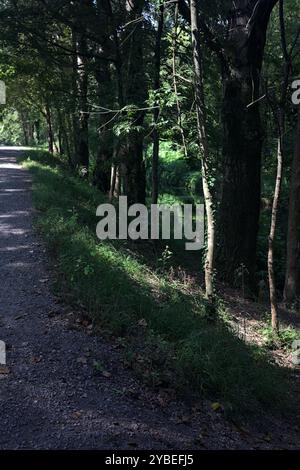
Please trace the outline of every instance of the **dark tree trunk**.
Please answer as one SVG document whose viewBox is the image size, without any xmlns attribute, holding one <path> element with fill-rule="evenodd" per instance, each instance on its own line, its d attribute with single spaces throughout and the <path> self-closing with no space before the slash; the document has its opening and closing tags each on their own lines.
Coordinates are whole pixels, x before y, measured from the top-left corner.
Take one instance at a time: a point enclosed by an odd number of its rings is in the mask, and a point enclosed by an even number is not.
<svg viewBox="0 0 300 470">
<path fill-rule="evenodd" d="M 49 105 L 47 104 L 46 103 L 45 110 L 45 117 L 47 125 L 48 141 L 48 148 L 49 152 L 53 154 L 54 152 L 54 138 L 52 122 L 51 110 Z"/>
<path fill-rule="evenodd" d="M 260 86 L 260 77 L 266 38 L 266 32 L 271 12 L 277 1 L 238 0 L 233 3 L 230 20 L 228 46 L 225 52 L 227 65 L 224 80 L 223 120 L 224 128 L 224 177 L 218 227 L 219 245 L 217 256 L 217 263 L 218 271 L 224 280 L 234 283 L 237 270 L 241 268 L 247 277 L 247 283 L 250 288 L 254 288 L 254 280 L 256 264 L 256 254 L 261 192 L 261 155 L 263 138 L 259 106 L 258 102 Z"/>
<path fill-rule="evenodd" d="M 157 205 L 159 190 L 159 150 L 160 146 L 159 137 L 159 132 L 157 128 L 159 117 L 160 111 L 159 107 L 160 101 L 158 98 L 155 102 L 155 107 L 153 115 L 154 120 L 153 139 L 152 171 L 152 203 Z M 155 68 L 154 87 L 154 91 L 159 94 L 160 88 L 160 81 L 161 59 L 161 45 L 164 23 L 164 3 L 165 2 L 161 1 L 159 7 L 158 29 L 157 32 L 155 50 Z"/>
<path fill-rule="evenodd" d="M 24 140 L 25 146 L 28 146 L 29 144 L 29 140 L 27 126 L 27 121 L 26 116 L 24 112 L 20 112 L 21 121 L 22 125 Z"/>
<path fill-rule="evenodd" d="M 100 189 L 103 193 L 108 193 L 110 189 L 111 166 L 112 158 L 112 152 L 107 143 L 106 147 L 102 139 L 100 148 L 97 156 L 96 163 L 93 175 L 93 184 Z"/>
<path fill-rule="evenodd" d="M 72 32 L 73 52 L 73 122 L 74 144 L 74 155 L 72 165 L 75 168 L 80 168 L 88 171 L 89 163 L 89 127 L 88 92 L 88 70 L 86 24 L 81 19 L 80 15 Z M 86 14 L 86 9 L 91 7 L 91 0 L 80 0 L 80 6 L 82 9 L 82 15 Z"/>
<path fill-rule="evenodd" d="M 298 120 L 297 125 L 295 146 L 292 169 L 289 209 L 288 230 L 287 249 L 287 259 L 286 274 L 284 294 L 284 299 L 286 303 L 291 304 L 300 298 L 300 105 L 298 111 Z"/>
<path fill-rule="evenodd" d="M 60 155 L 64 155 L 65 151 L 65 141 L 64 143 L 65 135 L 65 130 L 63 125 L 63 121 L 61 113 L 59 109 L 57 109 L 57 114 L 58 132 L 58 143 L 59 153 Z"/>
<path fill-rule="evenodd" d="M 126 105 L 134 105 L 138 110 L 132 114 L 132 130 L 128 135 L 121 151 L 124 170 L 123 177 L 125 195 L 127 195 L 129 204 L 138 203 L 145 203 L 146 195 L 146 176 L 143 147 L 144 139 L 143 129 L 145 113 L 141 108 L 145 107 L 145 103 L 147 98 L 147 89 L 145 79 L 145 74 L 143 56 L 143 36 L 142 32 L 143 22 L 141 21 L 133 25 L 131 31 L 126 31 L 126 35 L 131 34 L 127 48 L 123 51 L 129 59 L 126 74 L 126 88 L 125 95 Z M 126 4 L 126 8 L 128 12 L 128 19 L 131 21 L 141 18 L 145 0 L 127 0 Z"/>
<path fill-rule="evenodd" d="M 34 124 L 30 122 L 29 124 L 28 122 L 28 130 L 29 142 L 31 146 L 34 142 Z"/>
<path fill-rule="evenodd" d="M 34 124 L 35 130 L 35 139 L 37 144 L 40 144 L 40 120 L 38 120 L 40 119 L 36 120 Z"/>
<path fill-rule="evenodd" d="M 128 139 L 125 147 L 123 179 L 124 183 L 124 193 L 128 198 L 128 204 L 132 204 L 136 203 L 145 204 L 146 196 L 146 174 L 144 161 L 143 142 L 143 136 L 139 131 L 134 131 Z M 142 115 L 136 120 L 135 125 L 143 127 L 144 116 Z"/>
<path fill-rule="evenodd" d="M 111 118 L 111 114 L 104 114 L 104 117 L 101 117 L 99 121 L 99 147 L 96 159 L 95 167 L 93 175 L 93 184 L 99 188 L 103 193 L 108 193 L 110 189 L 111 172 L 111 168 L 113 157 L 113 152 L 115 136 L 111 130 L 107 128 L 106 124 Z M 95 77 L 97 84 L 97 90 L 99 105 L 104 106 L 109 109 L 113 109 L 114 105 L 114 87 L 112 87 L 113 80 L 111 75 L 110 68 L 108 63 L 99 61 L 95 70 Z"/>
<path fill-rule="evenodd" d="M 80 35 L 78 42 L 78 91 L 79 97 L 78 101 L 79 105 L 78 113 L 79 111 L 78 140 L 78 165 L 88 170 L 89 164 L 89 124 L 88 101 L 88 83 L 87 62 L 86 58 L 87 50 L 87 41 L 84 33 Z"/>
</svg>

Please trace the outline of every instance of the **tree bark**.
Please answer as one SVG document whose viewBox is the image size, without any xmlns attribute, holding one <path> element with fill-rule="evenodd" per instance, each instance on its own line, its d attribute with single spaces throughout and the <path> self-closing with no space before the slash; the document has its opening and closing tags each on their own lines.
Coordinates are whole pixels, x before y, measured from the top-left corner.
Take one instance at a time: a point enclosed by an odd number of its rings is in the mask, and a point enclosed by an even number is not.
<svg viewBox="0 0 300 470">
<path fill-rule="evenodd" d="M 124 94 L 126 105 L 132 105 L 136 107 L 136 111 L 132 113 L 131 122 L 132 129 L 128 134 L 122 147 L 120 152 L 122 159 L 124 171 L 122 171 L 124 191 L 128 198 L 128 204 L 138 203 L 145 204 L 146 196 L 146 176 L 143 147 L 144 141 L 144 133 L 143 129 L 145 114 L 144 108 L 147 97 L 147 90 L 145 76 L 143 50 L 143 21 L 140 20 L 129 29 L 126 33 L 128 46 L 123 49 L 124 57 L 127 57 L 127 68 L 125 76 L 126 90 Z M 133 21 L 141 18 L 145 2 L 144 0 L 126 0 L 126 9 L 128 13 L 128 20 Z"/>
<path fill-rule="evenodd" d="M 178 23 L 178 18 L 179 6 L 177 2 L 175 6 L 174 23 L 174 27 L 172 45 L 172 63 L 173 83 L 173 87 L 175 95 L 177 111 L 177 123 L 180 130 L 181 137 L 184 154 L 185 158 L 188 157 L 186 140 L 182 122 L 181 104 L 180 106 L 178 89 L 176 73 L 176 55 L 177 45 Z"/>
<path fill-rule="evenodd" d="M 48 148 L 49 152 L 53 154 L 54 152 L 54 136 L 52 122 L 51 110 L 49 104 L 47 103 L 45 107 L 45 117 L 47 125 L 48 139 Z"/>
<path fill-rule="evenodd" d="M 191 27 L 195 84 L 195 96 L 197 116 L 197 126 L 200 150 L 201 150 L 201 157 L 202 180 L 207 220 L 207 244 L 205 266 L 205 282 L 206 296 L 211 299 L 214 289 L 213 277 L 214 275 L 214 259 L 215 237 L 215 225 L 213 203 L 213 198 L 209 178 L 209 165 L 210 159 L 206 126 L 206 113 L 203 78 L 202 61 L 202 53 L 200 41 L 198 18 L 198 5 L 197 0 L 190 0 Z"/>
<path fill-rule="evenodd" d="M 157 97 L 155 101 L 155 106 L 153 114 L 154 122 L 153 135 L 152 133 L 153 141 L 152 168 L 152 204 L 157 204 L 159 191 L 159 150 L 160 146 L 159 137 L 159 132 L 157 128 L 159 117 L 160 111 L 159 107 L 160 101 Z M 161 58 L 161 45 L 164 23 L 164 1 L 160 0 L 159 8 L 158 21 L 158 28 L 156 36 L 156 40 L 154 58 L 155 67 L 154 88 L 154 92 L 158 94 L 160 90 L 160 80 Z"/>
<path fill-rule="evenodd" d="M 294 153 L 292 167 L 291 184 L 289 204 L 288 230 L 287 241 L 287 254 L 286 273 L 284 293 L 284 301 L 288 304 L 295 302 L 300 296 L 300 105 L 298 108 L 298 113 L 296 135 Z"/>
<path fill-rule="evenodd" d="M 89 164 L 89 124 L 88 101 L 88 78 L 86 58 L 87 48 L 87 41 L 84 33 L 80 35 L 78 42 L 78 88 L 79 98 L 78 102 L 79 106 L 78 113 L 79 124 L 78 129 L 79 132 L 78 137 L 78 165 L 88 170 Z"/>
<path fill-rule="evenodd" d="M 99 122 L 99 148 L 97 154 L 93 176 L 93 184 L 99 188 L 103 193 L 108 193 L 110 188 L 110 184 L 111 168 L 113 156 L 113 150 L 115 137 L 113 131 L 107 128 L 106 123 L 107 119 L 107 115 L 105 115 L 100 117 Z M 96 64 L 95 77 L 97 84 L 97 92 L 99 105 L 104 106 L 109 109 L 114 108 L 114 97 L 112 83 L 112 78 L 108 62 L 107 64 L 100 61 Z"/>
<path fill-rule="evenodd" d="M 279 328 L 278 317 L 278 308 L 276 288 L 276 281 L 274 267 L 274 245 L 279 204 L 280 193 L 282 181 L 283 161 L 283 137 L 282 118 L 281 118 L 278 141 L 277 162 L 277 171 L 273 202 L 272 208 L 271 223 L 270 228 L 268 250 L 268 266 L 269 288 L 270 293 L 271 315 L 271 319 L 272 329 L 277 332 Z"/>
<path fill-rule="evenodd" d="M 80 168 L 88 172 L 89 164 L 89 121 L 88 98 L 88 70 L 86 25 L 79 16 L 76 27 L 72 30 L 73 52 L 73 100 L 74 112 L 73 116 L 74 146 L 74 160 L 73 165 L 76 169 Z M 80 0 L 80 6 L 82 9 L 82 15 L 91 4 L 91 0 Z"/>
<path fill-rule="evenodd" d="M 274 267 L 274 247 L 278 214 L 280 199 L 280 194 L 282 182 L 283 168 L 284 137 L 285 131 L 285 119 L 289 78 L 291 67 L 291 58 L 288 52 L 286 38 L 283 0 L 279 0 L 279 17 L 281 37 L 281 44 L 284 61 L 283 66 L 283 74 L 281 82 L 281 87 L 279 100 L 276 104 L 275 115 L 278 131 L 277 171 L 272 208 L 271 221 L 269 237 L 268 262 L 269 289 L 270 293 L 271 315 L 272 330 L 277 333 L 279 329 L 278 306 L 276 287 L 276 279 Z"/>
<path fill-rule="evenodd" d="M 40 120 L 38 119 L 34 122 L 35 132 L 35 137 L 37 145 L 41 144 L 40 143 Z"/>
<path fill-rule="evenodd" d="M 29 144 L 29 140 L 27 126 L 27 119 L 25 113 L 22 111 L 20 111 L 20 114 L 22 126 L 24 139 L 25 146 L 28 146 Z"/>
<path fill-rule="evenodd" d="M 218 225 L 219 240 L 217 258 L 217 268 L 221 278 L 233 284 L 237 270 L 242 266 L 247 275 L 246 282 L 252 291 L 255 287 L 256 254 L 260 209 L 261 187 L 261 155 L 263 138 L 259 106 L 258 102 L 254 103 L 259 97 L 261 69 L 266 38 L 266 32 L 271 12 L 277 1 L 255 1 L 238 0 L 232 3 L 232 10 L 229 22 L 229 29 L 228 46 L 225 50 L 225 57 L 227 66 L 224 71 L 224 87 L 223 110 L 224 136 L 223 152 L 224 156 L 224 175 Z"/>
</svg>

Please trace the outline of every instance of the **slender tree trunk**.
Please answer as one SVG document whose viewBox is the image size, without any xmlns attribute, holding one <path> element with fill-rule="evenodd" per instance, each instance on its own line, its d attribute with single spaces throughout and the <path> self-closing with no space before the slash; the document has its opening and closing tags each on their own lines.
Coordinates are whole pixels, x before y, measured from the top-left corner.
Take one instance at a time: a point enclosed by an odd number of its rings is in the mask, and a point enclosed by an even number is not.
<svg viewBox="0 0 300 470">
<path fill-rule="evenodd" d="M 109 195 L 109 200 L 111 203 L 112 199 L 113 201 L 114 195 L 116 184 L 117 170 L 117 166 L 113 163 L 111 167 L 111 179 Z"/>
<path fill-rule="evenodd" d="M 49 152 L 53 154 L 54 152 L 54 138 L 52 122 L 51 110 L 49 104 L 47 103 L 45 107 L 45 116 L 47 125 L 48 139 L 48 148 Z"/>
<path fill-rule="evenodd" d="M 70 168 L 73 169 L 75 168 L 75 164 L 74 155 L 76 154 L 75 149 L 76 144 L 75 133 L 74 120 L 75 122 L 73 115 L 72 116 L 68 113 L 65 117 L 66 140 L 67 143 L 68 141 L 68 163 Z"/>
<path fill-rule="evenodd" d="M 34 124 L 35 128 L 36 143 L 39 145 L 40 143 L 40 121 L 41 120 L 37 119 Z"/>
<path fill-rule="evenodd" d="M 115 178 L 114 191 L 113 195 L 115 199 L 118 199 L 121 194 L 121 171 L 120 166 L 119 164 L 116 168 L 115 173 Z"/>
<path fill-rule="evenodd" d="M 65 134 L 63 123 L 63 121 L 61 113 L 59 109 L 57 109 L 57 113 L 58 131 L 58 141 L 59 153 L 60 155 L 64 155 L 65 150 L 64 148 L 65 144 L 64 140 Z"/>
<path fill-rule="evenodd" d="M 179 98 L 177 81 L 176 72 L 176 55 L 177 45 L 178 23 L 178 19 L 179 7 L 177 2 L 175 6 L 174 25 L 174 29 L 172 45 L 172 61 L 173 83 L 173 87 L 175 95 L 177 111 L 177 123 L 180 131 L 182 142 L 183 149 L 185 158 L 187 158 L 187 148 L 185 136 L 183 127 L 182 122 L 182 116 L 180 103 Z"/>
<path fill-rule="evenodd" d="M 191 23 L 191 27 L 193 54 L 195 82 L 195 94 L 196 100 L 197 122 L 199 141 L 202 157 L 201 163 L 203 188 L 207 220 L 207 247 L 205 265 L 205 280 L 206 296 L 211 299 L 214 289 L 213 274 L 214 276 L 214 259 L 215 237 L 215 225 L 213 205 L 213 198 L 209 181 L 209 160 L 210 160 L 206 126 L 206 113 L 204 91 L 202 63 L 202 53 L 200 39 L 198 20 L 198 5 L 197 0 L 190 0 Z"/>
<path fill-rule="evenodd" d="M 88 100 L 88 87 L 87 54 L 87 40 L 85 30 L 85 25 L 82 25 L 80 33 L 73 29 L 72 33 L 73 51 L 73 122 L 74 144 L 74 150 L 73 167 L 84 169 L 87 173 L 89 165 L 89 123 Z M 89 1 L 81 0 L 81 4 L 89 3 Z"/>
<path fill-rule="evenodd" d="M 274 246 L 280 198 L 280 194 L 282 182 L 283 168 L 284 137 L 285 127 L 285 117 L 289 79 L 291 67 L 291 58 L 287 49 L 284 14 L 283 0 L 279 0 L 279 16 L 281 36 L 281 43 L 284 61 L 283 70 L 283 75 L 281 83 L 281 89 L 279 101 L 276 107 L 275 118 L 277 122 L 278 132 L 277 168 L 276 182 L 275 186 L 272 210 L 269 238 L 268 261 L 268 268 L 269 284 L 271 311 L 272 330 L 276 333 L 279 329 L 278 306 L 276 288 L 276 279 L 274 267 Z"/>
<path fill-rule="evenodd" d="M 284 301 L 288 304 L 295 302 L 300 296 L 300 105 L 298 109 L 297 127 L 292 169 L 289 205 L 288 230 L 287 241 L 287 256 L 286 273 L 284 295 Z"/>
<path fill-rule="evenodd" d="M 158 97 L 155 101 L 155 108 L 153 114 L 154 121 L 153 138 L 152 172 L 152 204 L 157 204 L 159 191 L 159 150 L 160 146 L 159 137 L 159 133 L 158 129 L 157 129 L 160 111 L 159 105 L 161 100 Z M 161 59 L 161 44 L 163 31 L 164 21 L 164 0 L 160 0 L 159 9 L 158 28 L 156 37 L 155 54 L 155 60 L 154 58 L 155 66 L 154 92 L 158 94 L 160 90 L 160 81 Z"/>
<path fill-rule="evenodd" d="M 25 112 L 20 112 L 20 114 L 22 126 L 24 138 L 25 147 L 29 145 L 29 140 L 27 128 L 26 121 L 26 117 L 24 113 Z"/>
<path fill-rule="evenodd" d="M 79 106 L 79 114 L 78 159 L 78 164 L 85 169 L 88 170 L 89 166 L 89 123 L 88 100 L 88 84 L 87 61 L 86 57 L 87 51 L 87 40 L 84 33 L 80 37 L 78 43 L 78 76 Z"/>
<path fill-rule="evenodd" d="M 69 162 L 72 169 L 75 170 L 78 165 L 79 143 L 78 135 L 79 133 L 78 110 L 78 76 L 77 43 L 77 36 L 75 31 L 73 28 L 72 33 L 72 110 L 72 139 L 73 145 L 71 158 Z"/>
<path fill-rule="evenodd" d="M 120 194 L 120 190 L 119 183 L 120 177 L 118 159 L 119 148 L 119 144 L 118 140 L 115 139 L 114 145 L 112 162 L 111 167 L 110 189 L 109 192 L 109 199 L 111 202 L 114 198 L 118 198 Z"/>
<path fill-rule="evenodd" d="M 279 125 L 280 125 L 278 142 L 277 159 L 277 171 L 275 188 L 272 209 L 271 221 L 269 237 L 268 258 L 268 266 L 269 288 L 270 293 L 271 315 L 272 329 L 277 332 L 279 327 L 278 320 L 278 308 L 276 288 L 276 281 L 274 267 L 274 245 L 278 212 L 279 207 L 280 193 L 282 180 L 283 160 L 283 142 L 282 138 L 283 134 L 282 129 L 282 120 Z"/>
</svg>

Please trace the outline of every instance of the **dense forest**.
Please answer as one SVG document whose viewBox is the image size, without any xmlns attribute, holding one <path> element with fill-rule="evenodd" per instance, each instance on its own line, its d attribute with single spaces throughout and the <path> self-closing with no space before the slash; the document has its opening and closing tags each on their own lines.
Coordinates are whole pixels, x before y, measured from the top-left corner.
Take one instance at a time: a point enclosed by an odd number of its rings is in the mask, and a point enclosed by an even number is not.
<svg viewBox="0 0 300 470">
<path fill-rule="evenodd" d="M 6 86 L 6 104 L 0 107 L 0 145 L 31 147 L 21 159 L 34 175 L 34 203 L 41 215 L 37 225 L 46 241 L 55 271 L 55 289 L 69 303 L 83 309 L 90 320 L 120 338 L 126 330 L 131 339 L 127 362 L 149 383 L 159 387 L 171 371 L 176 381 L 216 397 L 215 408 L 250 409 L 252 399 L 265 405 L 276 400 L 285 380 L 269 355 L 269 350 L 283 350 L 289 354 L 292 341 L 299 339 L 300 276 L 300 0 L 152 0 L 1 0 L 0 5 L 0 79 Z M 129 204 L 165 204 L 205 204 L 205 246 L 201 250 L 188 252 L 180 240 L 99 241 L 95 239 L 96 209 L 101 202 L 117 205 L 120 196 L 127 196 Z M 264 324 L 259 334 L 264 344 L 250 345 L 245 341 L 247 309 Z M 238 327 L 232 327 L 232 314 L 239 310 Z M 300 356 L 297 350 L 293 353 L 293 366 L 300 365 Z M 135 332 L 136 321 L 145 336 Z"/>
</svg>

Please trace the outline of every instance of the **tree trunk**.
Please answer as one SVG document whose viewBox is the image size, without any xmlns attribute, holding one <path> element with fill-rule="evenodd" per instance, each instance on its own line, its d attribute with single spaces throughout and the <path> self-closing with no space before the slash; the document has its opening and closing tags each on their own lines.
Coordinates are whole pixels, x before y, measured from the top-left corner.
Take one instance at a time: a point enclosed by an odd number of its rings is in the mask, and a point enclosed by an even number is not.
<svg viewBox="0 0 300 470">
<path fill-rule="evenodd" d="M 237 0 L 233 4 L 229 25 L 228 46 L 225 51 L 227 65 L 224 80 L 223 116 L 224 130 L 224 175 L 218 227 L 219 243 L 217 258 L 217 267 L 222 279 L 234 283 L 237 270 L 242 266 L 247 274 L 247 284 L 252 290 L 255 284 L 254 280 L 256 264 L 256 254 L 260 209 L 261 187 L 261 155 L 263 139 L 259 107 L 259 103 L 255 102 L 259 97 L 260 77 L 266 38 L 266 32 L 271 12 L 277 1 Z"/>
<path fill-rule="evenodd" d="M 269 237 L 268 260 L 268 266 L 269 288 L 270 293 L 271 315 L 272 329 L 277 332 L 279 327 L 278 320 L 278 309 L 276 287 L 276 281 L 274 267 L 274 245 L 278 212 L 279 206 L 279 202 L 282 179 L 283 161 L 283 143 L 282 138 L 283 134 L 282 129 L 282 123 L 281 121 L 280 126 L 278 142 L 277 161 L 277 171 L 275 188 L 272 208 L 271 223 Z"/>
<path fill-rule="evenodd" d="M 34 122 L 35 132 L 35 139 L 38 146 L 40 143 L 40 120 L 38 119 Z"/>
<path fill-rule="evenodd" d="M 50 107 L 47 102 L 45 109 L 45 116 L 47 125 L 48 141 L 48 148 L 49 152 L 53 154 L 54 152 L 54 137 L 52 124 L 52 120 Z"/>
<path fill-rule="evenodd" d="M 86 58 L 87 50 L 87 41 L 84 33 L 80 35 L 78 43 L 78 74 L 79 110 L 78 108 L 79 118 L 78 153 L 78 162 L 79 166 L 87 170 L 89 166 L 89 124 L 88 101 L 88 78 Z"/>
<path fill-rule="evenodd" d="M 144 123 L 145 111 L 143 110 L 147 97 L 146 77 L 144 68 L 143 45 L 143 23 L 141 20 L 133 25 L 131 30 L 126 31 L 126 37 L 130 35 L 130 40 L 127 41 L 128 46 L 124 48 L 123 52 L 127 60 L 126 81 L 126 90 L 124 94 L 125 104 L 134 106 L 136 111 L 132 112 L 131 121 L 131 130 L 127 136 L 121 150 L 122 159 L 124 170 L 122 173 L 123 178 L 125 195 L 127 195 L 129 204 L 139 203 L 144 204 L 146 199 L 146 176 L 143 147 L 144 141 Z M 133 21 L 141 18 L 145 1 L 143 0 L 126 0 L 126 9 L 128 13 L 128 20 Z"/>
<path fill-rule="evenodd" d="M 177 113 L 177 123 L 180 131 L 183 149 L 185 158 L 188 157 L 186 140 L 182 122 L 182 118 L 181 107 L 179 97 L 177 81 L 176 72 L 176 58 L 177 44 L 178 24 L 178 20 L 179 6 L 177 2 L 175 6 L 174 23 L 174 27 L 172 45 L 172 63 L 173 83 L 173 87 L 176 101 Z"/>
<path fill-rule="evenodd" d="M 128 204 L 131 205 L 136 203 L 145 204 L 146 196 L 146 173 L 144 161 L 143 142 L 143 134 L 139 131 L 133 131 L 127 141 L 123 158 L 124 165 L 123 166 L 124 170 L 123 171 L 124 193 L 128 198 Z M 144 115 L 140 114 L 135 122 L 135 126 L 143 127 Z"/>
<path fill-rule="evenodd" d="M 197 125 L 199 141 L 202 157 L 201 163 L 202 173 L 203 192 L 204 192 L 207 221 L 207 245 L 205 265 L 205 280 L 206 296 L 211 299 L 214 289 L 213 277 L 214 273 L 214 259 L 215 237 L 215 225 L 213 205 L 213 199 L 209 179 L 209 160 L 210 160 L 206 126 L 206 113 L 204 91 L 202 63 L 202 53 L 200 39 L 198 20 L 198 5 L 197 0 L 190 0 L 191 26 L 192 41 L 194 66 L 196 107 L 197 115 Z"/>
<path fill-rule="evenodd" d="M 87 49 L 87 40 L 85 30 L 86 25 L 82 24 L 80 28 L 80 32 L 74 29 L 72 30 L 73 52 L 73 121 L 74 143 L 74 149 L 73 168 L 81 168 L 87 172 L 89 165 L 89 123 L 88 100 L 88 92 Z M 89 0 L 81 0 L 81 5 L 84 6 L 85 4 L 89 5 Z M 79 22 L 77 26 L 81 25 L 79 20 Z"/>
<path fill-rule="evenodd" d="M 59 153 L 60 155 L 64 155 L 65 151 L 65 131 L 63 123 L 63 119 L 61 113 L 59 109 L 57 109 L 57 113 L 58 131 L 58 141 Z"/>
<path fill-rule="evenodd" d="M 159 118 L 160 110 L 159 106 L 160 102 L 159 97 L 155 101 L 155 108 L 153 114 L 154 121 L 153 138 L 152 172 L 152 204 L 157 204 L 159 191 L 159 150 L 160 146 L 159 137 L 159 133 L 157 127 Z M 164 21 L 164 1 L 160 0 L 159 9 L 158 28 L 156 38 L 155 52 L 155 56 L 154 60 L 155 64 L 154 92 L 158 94 L 160 90 L 160 80 L 161 58 L 161 43 L 163 31 Z"/>
<path fill-rule="evenodd" d="M 110 186 L 110 174 L 112 158 L 113 152 L 111 148 L 111 142 L 106 142 L 103 136 L 99 145 L 101 145 L 97 154 L 96 163 L 93 175 L 93 184 L 101 191 L 106 194 L 109 192 Z M 108 136 L 110 139 L 114 139 L 110 132 Z"/>
<path fill-rule="evenodd" d="M 113 155 L 111 167 L 110 182 L 109 196 L 109 200 L 112 201 L 115 197 L 116 199 L 119 197 L 120 193 L 120 166 L 118 162 L 119 150 L 119 143 L 117 139 L 115 139 L 114 144 Z"/>
<path fill-rule="evenodd" d="M 284 295 L 284 301 L 288 304 L 295 302 L 300 296 L 300 105 L 298 108 L 298 116 L 294 154 L 292 166 L 291 184 L 289 204 L 288 232 L 287 241 L 287 256 L 286 273 Z"/>
<path fill-rule="evenodd" d="M 272 328 L 275 333 L 277 333 L 279 329 L 278 306 L 276 288 L 276 280 L 274 266 L 274 247 L 277 221 L 280 199 L 280 194 L 282 182 L 283 168 L 284 137 L 285 133 L 285 118 L 287 98 L 290 70 L 291 72 L 291 57 L 288 52 L 286 38 L 283 0 L 279 0 L 279 15 L 282 51 L 284 60 L 283 69 L 283 76 L 281 82 L 281 91 L 279 101 L 276 107 L 275 117 L 278 129 L 277 171 L 272 210 L 270 231 L 269 238 L 268 261 L 269 289 L 270 293 L 271 315 Z"/>
<path fill-rule="evenodd" d="M 115 137 L 112 130 L 108 129 L 109 125 L 106 127 L 106 122 L 111 119 L 111 116 L 105 114 L 101 116 L 99 122 L 99 147 L 96 159 L 94 172 L 93 175 L 93 184 L 99 188 L 103 193 L 108 193 L 110 188 L 110 177 L 113 154 L 113 150 Z M 109 65 L 107 62 L 103 63 L 99 61 L 96 67 L 95 73 L 95 77 L 97 84 L 97 94 L 99 105 L 104 106 L 109 109 L 114 109 L 114 97 L 112 83 L 112 78 Z"/>
<path fill-rule="evenodd" d="M 21 110 L 20 114 L 22 126 L 24 139 L 25 146 L 28 146 L 29 144 L 28 130 L 27 129 L 26 115 Z"/>
</svg>

